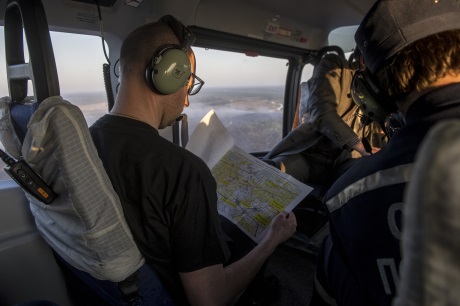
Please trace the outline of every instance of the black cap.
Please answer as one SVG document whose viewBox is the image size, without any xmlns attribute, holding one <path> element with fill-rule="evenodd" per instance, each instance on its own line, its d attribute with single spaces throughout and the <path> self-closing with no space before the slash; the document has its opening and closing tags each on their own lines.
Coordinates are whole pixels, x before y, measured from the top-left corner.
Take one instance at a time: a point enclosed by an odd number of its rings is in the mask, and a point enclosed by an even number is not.
<svg viewBox="0 0 460 306">
<path fill-rule="evenodd" d="M 460 0 L 378 0 L 369 11 L 364 18 L 355 34 L 355 41 L 363 56 L 366 67 L 373 73 L 382 67 L 386 60 L 390 58 L 403 48 L 418 40 L 427 36 L 449 30 L 460 29 Z"/>
</svg>

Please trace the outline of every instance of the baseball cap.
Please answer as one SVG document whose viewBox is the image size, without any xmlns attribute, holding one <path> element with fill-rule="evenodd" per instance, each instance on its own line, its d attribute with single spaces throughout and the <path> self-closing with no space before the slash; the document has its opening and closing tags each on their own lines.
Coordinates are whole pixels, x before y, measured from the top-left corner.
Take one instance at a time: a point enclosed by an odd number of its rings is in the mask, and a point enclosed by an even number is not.
<svg viewBox="0 0 460 306">
<path fill-rule="evenodd" d="M 449 30 L 460 29 L 460 0 L 378 0 L 372 7 L 366 15 L 355 33 L 355 41 L 363 56 L 367 68 L 374 74 L 385 62 L 399 51 L 414 42 L 427 36 Z"/>
</svg>

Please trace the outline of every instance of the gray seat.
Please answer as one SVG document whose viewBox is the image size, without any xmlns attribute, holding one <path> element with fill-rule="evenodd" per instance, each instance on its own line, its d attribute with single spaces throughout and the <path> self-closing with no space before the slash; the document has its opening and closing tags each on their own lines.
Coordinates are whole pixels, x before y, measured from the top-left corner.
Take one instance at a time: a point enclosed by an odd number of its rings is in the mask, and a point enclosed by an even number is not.
<svg viewBox="0 0 460 306">
<path fill-rule="evenodd" d="M 439 123 L 430 130 L 423 142 L 417 154 L 417 162 L 406 193 L 402 235 L 402 260 L 400 268 L 400 283 L 394 305 L 399 306 L 458 305 L 460 298 L 460 292 L 458 288 L 460 281 L 460 242 L 458 238 L 460 233 L 460 121 L 452 120 Z"/>
<path fill-rule="evenodd" d="M 48 98 L 41 102 L 28 123 L 28 129 L 21 148 L 13 148 L 8 144 L 4 144 L 7 151 L 21 151 L 23 159 L 51 186 L 58 196 L 51 204 L 47 205 L 26 193 L 30 203 L 30 208 L 41 235 L 59 256 L 76 268 L 87 272 L 98 279 L 117 281 L 122 281 L 142 266 L 144 260 L 133 240 L 130 230 L 124 218 L 123 211 L 118 197 L 112 186 L 95 149 L 84 117 L 79 108 L 58 96 Z M 7 112 L 6 98 L 0 108 Z M 1 118 L 8 119 L 7 115 Z"/>
<path fill-rule="evenodd" d="M 144 260 L 135 243 L 124 217 L 120 201 L 103 167 L 93 143 L 84 117 L 79 108 L 60 97 L 58 77 L 45 13 L 40 0 L 9 0 L 6 5 L 5 18 L 5 40 L 9 90 L 11 96 L 0 99 L 0 140 L 11 157 L 25 160 L 59 196 L 49 204 L 45 204 L 26 192 L 38 231 L 58 257 L 77 270 L 86 273 L 96 281 L 103 280 L 116 283 L 121 282 L 131 276 L 143 266 Z M 24 25 L 30 56 L 30 63 L 25 63 L 24 57 L 22 29 Z M 30 79 L 34 87 L 34 96 L 27 96 L 27 83 Z"/>
</svg>

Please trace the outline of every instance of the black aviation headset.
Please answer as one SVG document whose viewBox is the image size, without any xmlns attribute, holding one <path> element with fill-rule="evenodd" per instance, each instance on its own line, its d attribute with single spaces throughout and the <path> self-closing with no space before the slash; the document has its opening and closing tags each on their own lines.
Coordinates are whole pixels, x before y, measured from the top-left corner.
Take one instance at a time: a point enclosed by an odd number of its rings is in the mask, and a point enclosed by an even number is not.
<svg viewBox="0 0 460 306">
<path fill-rule="evenodd" d="M 373 77 L 367 69 L 357 71 L 354 75 L 351 86 L 351 95 L 354 102 L 356 103 L 363 113 L 369 120 L 381 123 L 392 113 L 397 111 L 396 105 L 388 96 L 384 94 L 373 80 Z"/>
<path fill-rule="evenodd" d="M 387 96 L 384 91 L 381 90 L 370 71 L 365 67 L 361 67 L 360 63 L 360 69 L 355 72 L 351 86 L 351 96 L 354 102 L 356 103 L 368 120 L 377 122 L 382 124 L 391 113 L 397 112 L 397 107 L 390 97 Z M 355 51 L 355 57 L 359 62 L 361 55 L 357 47 Z"/>
<path fill-rule="evenodd" d="M 365 125 L 373 121 L 379 125 L 387 137 L 391 138 L 395 131 L 404 125 L 400 116 L 398 115 L 396 120 L 391 121 L 392 116 L 397 115 L 398 109 L 395 103 L 385 92 L 381 90 L 372 73 L 365 67 L 361 66 L 361 55 L 358 49 L 356 47 L 354 55 L 359 64 L 359 68 L 354 74 L 350 90 L 352 99 L 359 108 L 363 114 L 365 119 Z M 367 152 L 371 152 L 372 149 L 369 143 L 363 140 L 367 140 L 364 136 L 364 128 L 362 140 Z"/>
<path fill-rule="evenodd" d="M 171 44 L 160 46 L 154 53 L 145 70 L 145 78 L 148 85 L 153 91 L 164 95 L 173 94 L 191 82 L 190 78 L 195 76 L 193 74 L 195 61 L 190 59 L 187 53 L 188 49 L 192 46 L 196 39 L 193 33 L 186 27 L 171 15 L 167 15 L 160 18 L 160 21 L 166 23 L 173 31 L 179 40 L 181 45 Z M 194 57 L 193 51 L 190 56 Z"/>
</svg>

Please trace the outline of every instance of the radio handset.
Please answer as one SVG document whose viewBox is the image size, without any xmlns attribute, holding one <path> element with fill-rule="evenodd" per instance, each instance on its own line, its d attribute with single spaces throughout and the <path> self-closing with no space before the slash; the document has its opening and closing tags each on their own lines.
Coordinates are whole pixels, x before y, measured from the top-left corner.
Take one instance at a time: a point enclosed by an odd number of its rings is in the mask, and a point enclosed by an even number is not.
<svg viewBox="0 0 460 306">
<path fill-rule="evenodd" d="M 38 200 L 46 204 L 50 204 L 58 196 L 28 164 L 22 159 L 17 161 L 11 157 L 6 153 L 0 149 L 0 157 L 7 165 L 3 168 L 13 180 L 21 186 L 23 190 L 24 190 Z"/>
</svg>

